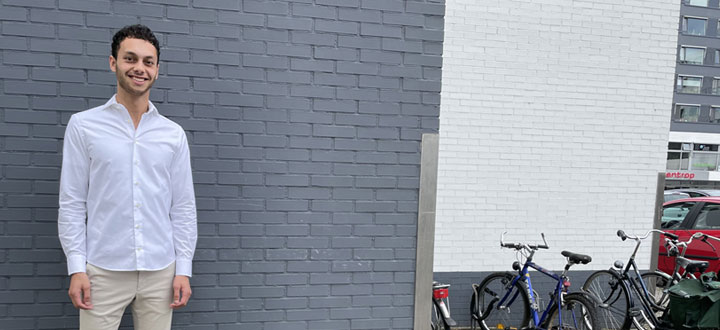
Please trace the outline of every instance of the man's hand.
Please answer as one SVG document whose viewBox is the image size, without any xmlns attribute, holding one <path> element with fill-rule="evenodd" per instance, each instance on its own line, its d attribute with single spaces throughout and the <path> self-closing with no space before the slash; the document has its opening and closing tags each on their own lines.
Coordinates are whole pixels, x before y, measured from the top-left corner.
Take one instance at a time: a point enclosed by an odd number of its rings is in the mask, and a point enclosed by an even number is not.
<svg viewBox="0 0 720 330">
<path fill-rule="evenodd" d="M 91 287 L 89 278 L 85 272 L 79 272 L 71 275 L 71 280 L 69 289 L 68 293 L 75 308 L 81 309 L 88 310 L 93 308 L 91 300 Z"/>
<path fill-rule="evenodd" d="M 173 290 L 174 292 L 173 301 L 170 306 L 171 308 L 176 309 L 186 306 L 192 293 L 190 286 L 189 277 L 181 275 L 176 275 L 173 281 Z"/>
</svg>

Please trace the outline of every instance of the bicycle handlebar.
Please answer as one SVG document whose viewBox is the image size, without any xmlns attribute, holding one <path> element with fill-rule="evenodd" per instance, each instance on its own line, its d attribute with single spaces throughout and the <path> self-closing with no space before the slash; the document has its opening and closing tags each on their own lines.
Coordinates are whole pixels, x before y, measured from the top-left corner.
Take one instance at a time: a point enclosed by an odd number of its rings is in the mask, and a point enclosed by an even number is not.
<svg viewBox="0 0 720 330">
<path fill-rule="evenodd" d="M 549 247 L 545 239 L 544 233 L 541 234 L 543 240 L 543 244 L 536 244 L 514 243 L 504 243 L 504 237 L 507 232 L 503 232 L 500 243 L 501 247 L 514 249 L 519 250 L 524 249 L 528 250 L 549 249 Z"/>
<path fill-rule="evenodd" d="M 696 239 L 700 239 L 704 243 L 710 246 L 713 251 L 716 251 L 715 247 L 706 240 L 708 239 L 712 239 L 720 242 L 720 238 L 715 237 L 705 234 L 701 232 L 695 232 L 686 242 L 680 242 L 677 238 L 673 239 L 665 238 L 665 247 L 669 255 L 674 256 L 681 255 L 679 256 L 684 256 L 687 248 L 692 241 Z M 679 253 L 679 248 L 683 247 L 682 254 Z"/>
<path fill-rule="evenodd" d="M 656 229 L 652 229 L 646 233 L 642 237 L 638 236 L 630 236 L 626 234 L 623 230 L 618 230 L 617 232 L 617 236 L 621 238 L 624 242 L 626 239 L 630 239 L 638 241 L 644 239 L 646 239 L 651 233 L 655 232 L 663 235 L 664 236 L 673 240 L 676 240 L 680 237 L 676 235 L 671 233 L 666 232 Z"/>
</svg>

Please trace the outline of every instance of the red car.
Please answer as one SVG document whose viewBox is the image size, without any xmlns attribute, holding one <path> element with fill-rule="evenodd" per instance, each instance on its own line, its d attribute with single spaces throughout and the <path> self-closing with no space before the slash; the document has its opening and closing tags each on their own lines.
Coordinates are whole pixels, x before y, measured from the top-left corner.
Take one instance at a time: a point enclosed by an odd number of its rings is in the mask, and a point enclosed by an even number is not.
<svg viewBox="0 0 720 330">
<path fill-rule="evenodd" d="M 664 203 L 661 224 L 661 229 L 679 236 L 680 241 L 687 241 L 695 232 L 700 232 L 720 238 L 720 197 L 698 197 L 675 200 Z M 708 240 L 715 248 L 695 239 L 688 247 L 685 257 L 689 259 L 709 261 L 710 265 L 707 271 L 713 271 L 717 273 L 720 269 L 720 241 Z M 659 269 L 671 275 L 674 268 L 675 258 L 669 257 L 664 246 L 664 237 L 661 237 L 658 264 Z"/>
</svg>

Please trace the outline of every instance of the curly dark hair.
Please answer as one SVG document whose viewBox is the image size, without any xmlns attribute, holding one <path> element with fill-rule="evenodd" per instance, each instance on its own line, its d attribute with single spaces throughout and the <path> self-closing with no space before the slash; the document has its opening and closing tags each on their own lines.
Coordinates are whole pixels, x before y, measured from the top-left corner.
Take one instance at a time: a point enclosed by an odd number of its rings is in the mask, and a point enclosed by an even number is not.
<svg viewBox="0 0 720 330">
<path fill-rule="evenodd" d="M 157 52 L 158 62 L 159 64 L 160 53 L 160 49 L 159 42 L 151 30 L 147 26 L 138 24 L 123 27 L 123 28 L 116 32 L 112 39 L 111 50 L 112 56 L 117 59 L 117 53 L 121 42 L 127 38 L 131 38 L 145 40 L 151 43 L 155 47 Z"/>
</svg>

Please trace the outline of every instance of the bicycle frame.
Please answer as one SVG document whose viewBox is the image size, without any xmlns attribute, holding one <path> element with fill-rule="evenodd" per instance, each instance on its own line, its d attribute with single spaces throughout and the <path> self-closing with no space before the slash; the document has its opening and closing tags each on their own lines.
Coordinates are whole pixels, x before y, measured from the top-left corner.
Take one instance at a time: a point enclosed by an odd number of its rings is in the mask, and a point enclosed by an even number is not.
<svg viewBox="0 0 720 330">
<path fill-rule="evenodd" d="M 620 275 L 622 282 L 621 282 L 629 293 L 631 289 L 636 293 L 640 300 L 641 307 L 643 308 L 643 315 L 650 318 L 652 323 L 656 325 L 660 323 L 652 309 L 661 309 L 662 307 L 657 305 L 654 301 L 655 300 L 650 298 L 650 294 L 645 283 L 641 276 L 634 258 L 636 253 L 633 253 L 628 263 Z M 629 294 L 629 304 L 631 308 L 635 307 L 634 294 Z M 631 267 L 634 273 L 631 279 L 630 271 Z M 630 286 L 626 285 L 630 282 Z"/>
<path fill-rule="evenodd" d="M 558 317 L 562 320 L 562 308 L 560 308 L 563 302 L 562 300 L 565 289 L 568 282 L 566 276 L 567 268 L 562 275 L 558 275 L 536 264 L 532 260 L 535 250 L 533 250 L 527 258 L 523 266 L 519 271 L 519 274 L 515 276 L 507 287 L 512 288 L 518 281 L 522 281 L 525 285 L 530 304 L 530 309 L 535 327 L 542 330 L 540 326 L 546 322 L 550 309 L 554 304 L 558 304 Z M 532 288 L 532 284 L 530 278 L 529 268 L 535 269 L 541 273 L 554 279 L 557 284 L 554 292 L 547 306 L 541 316 L 539 314 L 539 304 Z M 505 305 L 506 300 L 511 305 L 520 293 L 518 292 L 510 298 L 511 289 L 507 290 L 498 305 Z"/>
</svg>

